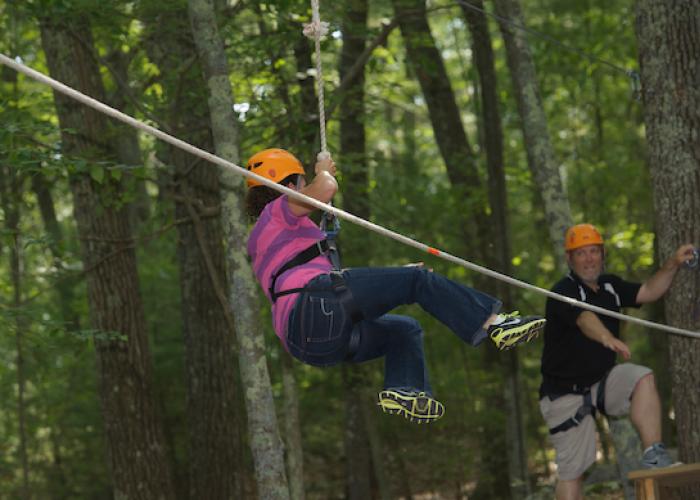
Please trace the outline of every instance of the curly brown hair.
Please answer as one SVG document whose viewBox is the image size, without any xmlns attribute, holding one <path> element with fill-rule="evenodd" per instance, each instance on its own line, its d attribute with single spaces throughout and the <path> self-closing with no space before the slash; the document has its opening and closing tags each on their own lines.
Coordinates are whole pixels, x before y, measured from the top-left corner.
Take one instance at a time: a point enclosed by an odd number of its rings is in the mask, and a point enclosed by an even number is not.
<svg viewBox="0 0 700 500">
<path fill-rule="evenodd" d="M 283 194 L 265 185 L 260 185 L 249 189 L 245 200 L 247 214 L 255 218 L 259 217 L 265 206 Z M 292 174 L 278 183 L 285 186 L 291 183 L 296 184 L 299 176 L 299 174 Z"/>
</svg>

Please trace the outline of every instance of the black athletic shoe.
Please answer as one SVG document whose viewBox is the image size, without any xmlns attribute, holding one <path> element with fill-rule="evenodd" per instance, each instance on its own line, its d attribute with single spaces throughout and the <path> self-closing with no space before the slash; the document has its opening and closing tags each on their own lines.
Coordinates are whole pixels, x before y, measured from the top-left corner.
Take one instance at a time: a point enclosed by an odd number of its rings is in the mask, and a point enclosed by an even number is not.
<svg viewBox="0 0 700 500">
<path fill-rule="evenodd" d="M 420 424 L 429 423 L 436 421 L 444 415 L 444 405 L 424 392 L 408 391 L 387 389 L 380 392 L 378 399 L 378 404 L 385 413 L 400 415 L 412 422 Z"/>
<path fill-rule="evenodd" d="M 512 313 L 504 314 L 499 314 L 494 322 L 489 327 L 487 331 L 489 336 L 499 350 L 508 350 L 522 343 L 528 342 L 536 338 L 543 329 L 547 320 L 538 316 L 528 316 L 520 317 L 518 310 Z"/>
</svg>

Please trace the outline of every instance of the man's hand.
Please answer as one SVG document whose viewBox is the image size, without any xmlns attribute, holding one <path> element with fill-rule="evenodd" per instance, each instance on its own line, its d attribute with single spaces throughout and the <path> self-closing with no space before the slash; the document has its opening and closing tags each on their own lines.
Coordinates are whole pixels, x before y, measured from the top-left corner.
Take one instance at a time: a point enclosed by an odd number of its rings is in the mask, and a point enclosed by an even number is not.
<svg viewBox="0 0 700 500">
<path fill-rule="evenodd" d="M 625 343 L 611 335 L 601 340 L 604 347 L 614 351 L 622 356 L 624 360 L 629 360 L 631 357 L 631 353 L 629 347 Z"/>
<path fill-rule="evenodd" d="M 687 262 L 691 261 L 694 257 L 694 253 L 695 249 L 694 245 L 690 244 L 684 244 L 679 247 L 674 255 L 674 260 L 677 267 L 679 267 Z"/>
<path fill-rule="evenodd" d="M 668 290 L 675 275 L 678 270 L 685 262 L 694 259 L 694 246 L 691 244 L 684 244 L 679 247 L 673 255 L 669 257 L 657 272 L 650 278 L 644 282 L 637 295 L 636 299 L 637 303 L 642 304 L 656 301 Z"/>
</svg>

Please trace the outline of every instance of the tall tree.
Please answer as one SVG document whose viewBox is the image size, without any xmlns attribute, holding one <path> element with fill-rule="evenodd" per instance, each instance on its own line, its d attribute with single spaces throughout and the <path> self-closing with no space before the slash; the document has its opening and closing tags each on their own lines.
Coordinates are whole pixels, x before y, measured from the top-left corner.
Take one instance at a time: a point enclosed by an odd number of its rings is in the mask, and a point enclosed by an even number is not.
<svg viewBox="0 0 700 500">
<path fill-rule="evenodd" d="M 242 383 L 245 388 L 248 425 L 257 481 L 258 494 L 261 498 L 280 499 L 290 498 L 285 470 L 283 454 L 268 371 L 256 292 L 257 288 L 248 258 L 245 244 L 247 240 L 247 221 L 243 205 L 244 191 L 242 179 L 228 169 L 220 168 L 220 179 L 226 189 L 222 194 L 225 238 L 227 245 L 227 271 L 231 286 L 229 300 L 235 315 L 235 326 L 238 338 L 239 360 Z M 219 156 L 235 163 L 239 160 L 237 123 L 232 104 L 234 102 L 224 45 L 216 23 L 216 12 L 212 0 L 189 0 L 188 10 L 197 49 L 202 61 L 206 83 L 209 91 L 209 108 L 216 152 Z"/>
<path fill-rule="evenodd" d="M 365 78 L 364 71 L 360 71 L 348 84 L 345 97 L 340 105 L 340 163 L 343 173 L 343 200 L 345 209 L 365 219 L 369 219 L 368 173 L 366 157 L 366 138 L 364 126 L 364 94 Z M 352 500 L 358 500 L 371 497 L 371 477 L 372 465 L 370 449 L 362 408 L 367 402 L 364 388 L 368 386 L 368 375 L 364 367 L 356 365 L 344 365 L 342 381 L 345 395 L 345 437 L 347 497 Z M 342 81 L 364 50 L 368 11 L 368 0 L 349 0 L 344 8 L 341 27 L 343 40 L 339 64 L 339 73 Z M 356 228 L 345 228 L 351 230 L 350 237 L 343 238 L 344 248 L 352 263 L 352 256 L 357 260 L 362 240 L 355 232 Z"/>
<path fill-rule="evenodd" d="M 12 296 L 10 303 L 14 310 L 14 326 L 16 353 L 15 359 L 17 392 L 17 425 L 19 436 L 18 454 L 22 472 L 22 498 L 30 499 L 30 469 L 28 456 L 27 407 L 26 389 L 27 385 L 27 372 L 25 356 L 25 350 L 27 322 L 21 309 L 22 303 L 22 250 L 23 246 L 20 230 L 20 204 L 23 190 L 24 174 L 14 165 L 3 161 L 0 165 L 0 204 L 4 215 L 5 229 L 10 237 L 9 256 Z"/>
<path fill-rule="evenodd" d="M 175 205 L 175 215 L 178 220 L 188 220 L 188 224 L 178 224 L 177 256 L 180 270 L 180 283 L 187 380 L 188 456 L 188 481 L 190 498 L 231 498 L 242 495 L 239 425 L 234 331 L 225 298 L 227 287 L 223 229 L 220 215 L 221 203 L 219 173 L 216 167 L 172 146 L 160 154 L 174 169 L 172 188 Z M 159 2 L 142 2 L 140 14 L 147 27 L 147 49 L 150 56 L 160 69 L 166 101 L 158 111 L 167 113 L 166 122 L 173 133 L 189 143 L 206 150 L 213 150 L 206 86 L 187 15 L 187 5 L 183 2 L 175 2 L 165 7 Z"/>
<path fill-rule="evenodd" d="M 551 241 L 558 265 L 561 269 L 565 268 L 563 244 L 565 231 L 572 223 L 571 212 L 568 197 L 565 191 L 555 153 L 551 143 L 540 93 L 536 70 L 530 48 L 523 31 L 514 27 L 511 23 L 524 27 L 525 23 L 519 0 L 493 0 L 497 14 L 502 18 L 499 22 L 500 28 L 505 44 L 508 65 L 519 112 L 529 166 L 543 202 Z"/>
<path fill-rule="evenodd" d="M 71 179 L 74 207 L 87 281 L 88 299 L 97 355 L 102 408 L 116 498 L 175 498 L 173 480 L 169 465 L 164 437 L 153 396 L 151 361 L 137 272 L 137 265 L 127 206 L 120 199 L 123 194 L 123 182 L 108 175 L 98 163 L 116 159 L 110 147 L 109 124 L 105 116 L 84 106 L 79 106 L 59 93 L 55 93 L 56 110 L 61 128 L 62 150 L 66 157 L 76 159 L 77 168 Z M 42 43 L 51 75 L 58 80 L 99 100 L 105 97 L 88 19 L 80 12 L 71 11 L 69 15 L 43 12 L 40 19 Z"/>
<path fill-rule="evenodd" d="M 536 69 L 528 42 L 523 31 L 515 26 L 525 26 L 526 24 L 519 0 L 494 0 L 496 11 L 500 17 L 499 24 L 505 44 L 507 60 L 518 107 L 529 166 L 543 202 L 550 238 L 559 268 L 563 270 L 566 266 L 564 255 L 564 235 L 567 228 L 572 225 L 572 219 L 569 199 L 562 180 L 559 167 L 547 127 L 547 120 L 542 103 Z M 639 438 L 628 419 L 610 419 L 610 424 L 620 467 L 620 478 L 628 498 L 632 493 L 631 486 L 627 478 L 627 472 L 633 468 L 637 458 L 637 449 L 640 445 Z"/>
<path fill-rule="evenodd" d="M 428 108 L 430 119 L 437 144 L 445 164 L 454 195 L 460 200 L 460 205 L 463 209 L 464 219 L 459 225 L 464 233 L 464 241 L 472 243 L 470 250 L 476 253 L 480 260 L 489 259 L 489 253 L 483 249 L 484 235 L 489 234 L 489 225 L 486 213 L 487 206 L 486 195 L 479 173 L 475 154 L 466 134 L 449 77 L 446 70 L 441 53 L 438 49 L 428 23 L 425 0 L 392 0 L 394 9 L 404 41 L 407 60 L 419 83 Z"/>
<path fill-rule="evenodd" d="M 477 10 L 484 8 L 482 0 L 475 0 L 470 7 L 462 3 L 462 10 L 472 36 L 472 48 L 475 65 L 478 73 L 481 102 L 480 140 L 481 150 L 485 152 L 488 178 L 489 203 L 491 207 L 491 232 L 488 243 L 490 249 L 495 255 L 496 270 L 507 275 L 512 275 L 510 229 L 508 217 L 508 202 L 505 172 L 503 161 L 503 135 L 498 96 L 498 89 L 493 49 L 486 16 Z M 530 487 L 523 420 L 523 406 L 518 353 L 515 349 L 499 359 L 504 371 L 504 398 L 507 411 L 507 430 L 509 457 L 508 456 L 511 496 L 515 499 L 523 498 L 530 493 Z M 497 281 L 494 286 L 498 297 L 503 301 L 505 310 L 510 310 L 513 306 L 511 287 L 501 281 Z"/>
<path fill-rule="evenodd" d="M 639 51 L 644 109 L 660 256 L 668 256 L 682 243 L 700 241 L 700 225 L 697 215 L 700 211 L 700 148 L 697 143 L 700 131 L 700 11 L 692 0 L 638 0 L 636 15 L 636 28 Z M 680 459 L 687 463 L 700 461 L 700 414 L 696 411 L 700 404 L 700 344 L 697 339 L 673 336 L 670 341 L 670 353 L 674 408 L 676 417 Z M 666 318 L 672 325 L 696 331 L 700 330 L 700 273 L 680 272 L 665 299 Z M 698 498 L 700 492 L 697 488 L 686 498 Z"/>
</svg>

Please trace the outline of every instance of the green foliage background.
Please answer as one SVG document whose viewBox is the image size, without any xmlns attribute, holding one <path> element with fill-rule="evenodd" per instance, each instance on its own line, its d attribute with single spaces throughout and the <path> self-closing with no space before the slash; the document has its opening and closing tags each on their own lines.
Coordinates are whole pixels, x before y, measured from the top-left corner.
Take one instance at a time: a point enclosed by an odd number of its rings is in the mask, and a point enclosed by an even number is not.
<svg viewBox="0 0 700 500">
<path fill-rule="evenodd" d="M 108 176 L 128 178 L 133 186 L 145 181 L 152 204 L 150 217 L 138 226 L 138 262 L 155 366 L 157 395 L 178 470 L 186 470 L 185 379 L 172 202 L 158 186 L 167 169 L 153 160 L 156 144 L 148 137 L 140 137 L 144 167 L 109 164 L 88 167 L 78 158 L 62 158 L 51 90 L 2 67 L 0 74 L 0 166 L 4 175 L 13 168 L 23 181 L 15 201 L 22 215 L 18 235 L 3 228 L 0 237 L 0 401 L 0 498 L 16 498 L 22 475 L 18 458 L 16 317 L 22 318 L 27 382 L 27 427 L 31 485 L 36 498 L 106 498 L 110 490 L 97 394 L 95 362 L 74 222 L 67 174 L 86 167 L 98 182 Z M 629 78 L 599 60 L 632 69 L 636 67 L 632 0 L 522 1 L 529 27 L 585 52 L 596 61 L 536 36 L 530 37 L 550 129 L 576 221 L 592 222 L 601 228 L 608 243 L 607 269 L 637 279 L 648 276 L 654 265 L 653 209 L 646 165 L 640 103 L 632 97 Z M 468 200 L 455 199 L 450 190 L 419 87 L 407 70 L 401 36 L 395 29 L 386 45 L 377 48 L 367 65 L 366 123 L 370 179 L 369 199 L 374 222 L 469 259 L 472 251 L 462 240 L 457 215 L 469 209 Z M 426 429 L 383 416 L 379 419 L 395 493 L 403 491 L 402 478 L 410 478 L 410 490 L 454 492 L 479 480 L 473 472 L 481 457 L 476 438 L 485 422 L 504 417 L 489 404 L 501 389 L 500 376 L 488 370 L 479 351 L 462 345 L 446 329 L 414 306 L 403 311 L 418 318 L 426 330 L 426 350 L 435 391 L 447 407 L 443 423 Z M 285 147 L 308 159 L 315 151 L 298 150 L 305 128 L 316 126 L 301 114 L 299 79 L 313 76 L 298 73 L 292 51 L 301 23 L 309 18 L 307 1 L 283 0 L 268 2 L 228 2 L 220 20 L 232 71 L 230 78 L 239 111 L 242 161 L 259 147 Z M 173 83 L 158 72 L 143 48 L 144 27 L 139 18 L 144 12 L 183 7 L 182 0 L 156 1 L 33 0 L 21 3 L 0 0 L 0 51 L 46 73 L 36 18 L 48 9 L 57 16 L 81 12 L 91 18 L 105 83 L 111 96 L 128 94 L 126 111 L 151 122 L 154 109 L 163 108 L 164 86 Z M 558 279 L 540 201 L 528 170 L 519 119 L 497 25 L 489 21 L 495 48 L 504 131 L 514 273 L 518 278 L 545 288 Z M 344 497 L 343 393 L 339 368 L 320 370 L 296 364 L 309 498 L 340 498 Z M 457 4 L 435 0 L 429 20 L 450 74 L 464 123 L 473 145 L 480 145 L 476 75 L 471 60 L 470 37 Z M 474 275 L 345 223 L 341 240 L 356 251 L 346 259 L 354 265 L 399 265 L 419 260 L 460 282 L 472 283 Z M 533 478 L 542 483 L 552 481 L 551 452 L 537 407 L 540 344 L 521 349 L 529 466 Z M 39 170 L 48 176 L 63 236 L 60 260 L 52 256 L 30 180 Z M 328 105 L 336 101 L 338 55 L 343 41 L 339 29 L 344 2 L 323 2 L 322 17 L 330 22 L 332 35 L 323 44 Z M 73 282 L 76 300 L 72 307 L 81 319 L 81 327 L 70 329 L 63 319 L 56 290 L 60 280 Z M 23 303 L 13 306 L 8 254 L 16 236 L 21 246 Z M 631 327 L 625 329 L 637 361 L 661 365 L 658 351 L 649 348 L 648 333 Z M 389 1 L 373 1 L 366 36 L 370 41 L 393 15 Z M 267 327 L 270 366 L 276 397 L 281 397 L 280 350 L 271 328 Z M 515 302 L 522 312 L 542 312 L 544 299 L 517 289 Z M 128 60 L 128 82 L 119 82 L 110 63 L 117 52 Z M 338 150 L 338 125 L 332 116 L 329 125 L 329 149 Z M 351 161 L 337 156 L 343 187 L 342 173 L 357 168 Z M 373 391 L 381 386 L 381 362 L 373 370 Z M 270 325 L 269 312 L 264 308 L 263 324 Z"/>
</svg>

